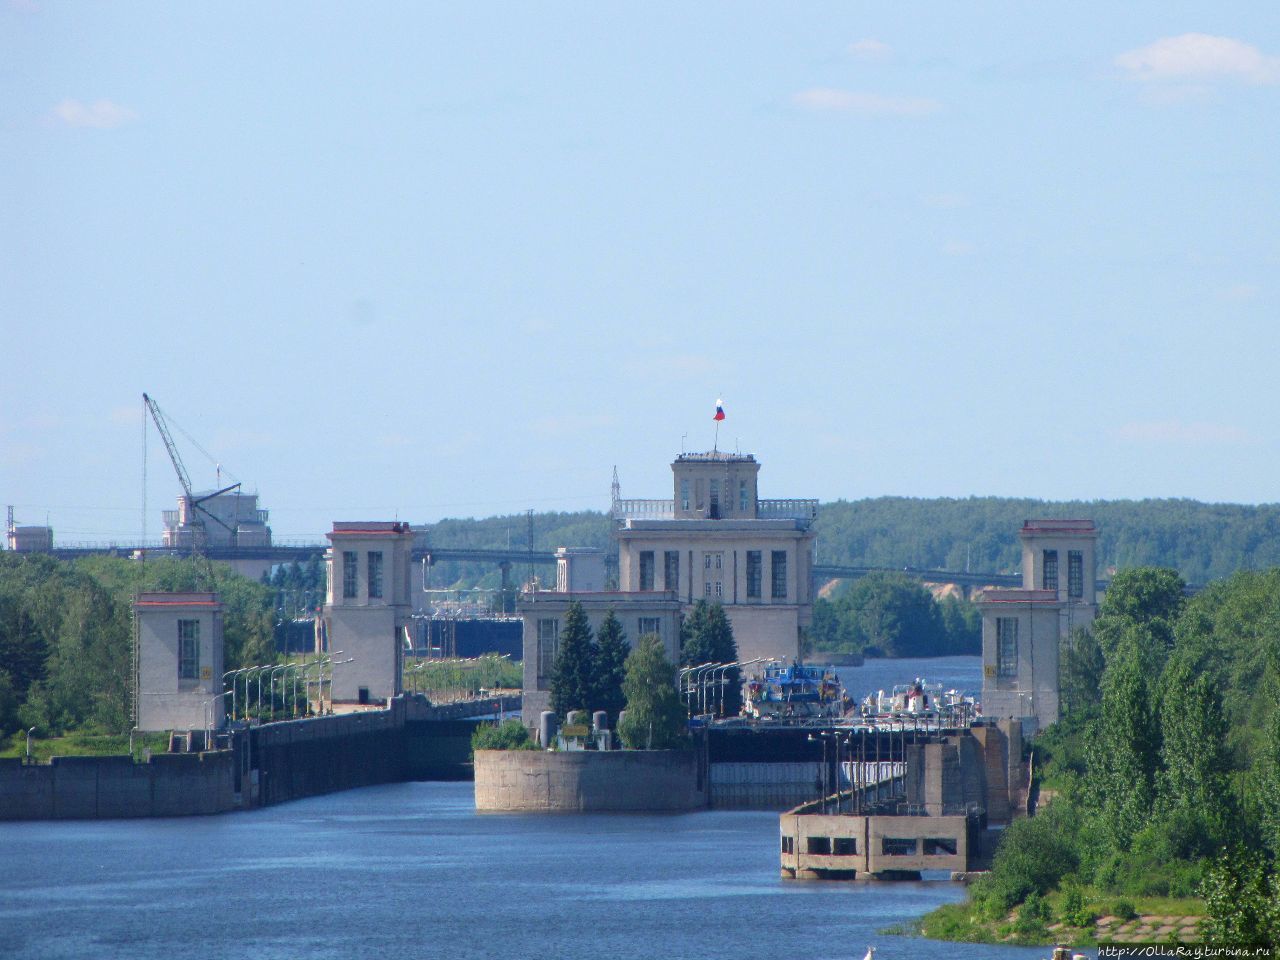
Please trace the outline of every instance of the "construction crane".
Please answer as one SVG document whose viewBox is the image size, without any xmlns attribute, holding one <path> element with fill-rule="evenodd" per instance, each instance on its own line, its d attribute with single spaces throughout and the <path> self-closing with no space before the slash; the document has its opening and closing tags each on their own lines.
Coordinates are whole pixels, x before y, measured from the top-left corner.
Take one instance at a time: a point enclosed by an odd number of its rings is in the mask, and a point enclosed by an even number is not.
<svg viewBox="0 0 1280 960">
<path fill-rule="evenodd" d="M 143 400 L 163 441 L 178 478 L 190 511 L 187 520 L 193 528 L 193 553 L 203 553 L 207 547 L 208 535 L 204 517 L 211 519 L 229 531 L 233 546 L 237 540 L 237 530 L 200 505 L 222 494 L 236 490 L 242 485 L 238 482 L 199 497 L 194 494 L 189 475 L 168 428 L 165 416 L 158 405 L 144 391 Z"/>
</svg>

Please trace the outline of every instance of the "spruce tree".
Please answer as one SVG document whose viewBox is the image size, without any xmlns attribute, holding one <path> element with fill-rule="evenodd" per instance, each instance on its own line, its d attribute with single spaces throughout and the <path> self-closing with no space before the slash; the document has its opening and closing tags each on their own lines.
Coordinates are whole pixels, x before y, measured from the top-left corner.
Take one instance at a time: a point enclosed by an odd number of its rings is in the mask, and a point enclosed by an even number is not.
<svg viewBox="0 0 1280 960">
<path fill-rule="evenodd" d="M 596 639 L 594 679 L 594 695 L 592 699 L 592 710 L 606 710 L 612 723 L 616 722 L 617 716 L 626 704 L 623 689 L 626 673 L 626 662 L 630 651 L 622 625 L 611 609 L 600 625 Z"/>
<path fill-rule="evenodd" d="M 570 604 L 560 636 L 558 649 L 553 665 L 551 685 L 551 704 L 554 711 L 563 720 L 571 710 L 590 710 L 592 697 L 595 692 L 595 654 L 592 632 L 584 609 L 579 602 L 575 601 Z"/>
<path fill-rule="evenodd" d="M 636 646 L 627 658 L 624 691 L 626 699 L 626 715 L 619 727 L 619 732 L 625 746 L 630 749 L 673 749 L 685 744 L 685 712 L 675 688 L 675 667 L 666 657 L 662 642 L 657 635 L 650 634 L 638 638 Z"/>
<path fill-rule="evenodd" d="M 728 617 L 721 603 L 710 604 L 700 599 L 682 626 L 682 663 L 688 667 L 709 663 L 732 663 L 738 660 L 737 646 Z M 708 692 L 709 700 L 723 716 L 737 716 L 741 707 L 741 685 L 739 669 L 733 668 L 722 672 L 715 672 L 707 678 L 708 682 L 715 681 L 716 687 Z M 718 683 L 723 674 L 725 684 Z"/>
</svg>

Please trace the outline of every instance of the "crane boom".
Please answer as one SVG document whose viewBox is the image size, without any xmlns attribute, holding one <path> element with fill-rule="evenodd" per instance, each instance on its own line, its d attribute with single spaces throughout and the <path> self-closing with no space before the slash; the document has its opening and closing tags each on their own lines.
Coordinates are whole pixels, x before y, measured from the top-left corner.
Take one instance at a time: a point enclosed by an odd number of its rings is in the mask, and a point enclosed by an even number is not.
<svg viewBox="0 0 1280 960">
<path fill-rule="evenodd" d="M 166 420 L 158 405 L 144 392 L 142 396 L 149 412 L 166 447 L 170 459 L 174 467 L 183 490 L 189 501 L 194 500 L 191 481 L 168 428 Z"/>
</svg>

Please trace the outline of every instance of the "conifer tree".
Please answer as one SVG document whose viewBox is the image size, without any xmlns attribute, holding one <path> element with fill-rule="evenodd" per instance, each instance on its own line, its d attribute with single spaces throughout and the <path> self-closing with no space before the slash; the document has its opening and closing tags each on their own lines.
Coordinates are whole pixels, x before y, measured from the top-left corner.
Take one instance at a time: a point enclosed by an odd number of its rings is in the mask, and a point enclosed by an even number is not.
<svg viewBox="0 0 1280 960">
<path fill-rule="evenodd" d="M 700 599 L 682 626 L 682 663 L 688 667 L 708 663 L 732 663 L 737 661 L 738 653 L 730 622 L 721 603 L 710 604 Z M 708 695 L 721 715 L 736 716 L 741 709 L 741 681 L 738 669 L 734 668 L 708 677 L 709 682 L 714 679 L 716 686 Z M 719 682 L 723 675 L 725 683 Z"/>
<path fill-rule="evenodd" d="M 594 682 L 594 692 L 591 709 L 607 711 L 611 723 L 616 721 L 618 715 L 625 705 L 623 690 L 626 673 L 626 662 L 630 651 L 622 625 L 611 609 L 600 625 L 596 639 Z"/>
<path fill-rule="evenodd" d="M 656 635 L 650 634 L 638 638 L 636 646 L 627 658 L 624 691 L 626 699 L 626 715 L 618 729 L 625 746 L 630 749 L 674 749 L 685 743 L 685 712 L 675 688 L 675 666 L 667 659 L 660 638 Z"/>
<path fill-rule="evenodd" d="M 553 664 L 551 687 L 551 705 L 556 714 L 563 719 L 573 710 L 592 710 L 591 700 L 595 690 L 595 654 L 592 632 L 584 609 L 579 602 L 575 601 L 570 604 L 559 639 L 559 646 Z"/>
</svg>

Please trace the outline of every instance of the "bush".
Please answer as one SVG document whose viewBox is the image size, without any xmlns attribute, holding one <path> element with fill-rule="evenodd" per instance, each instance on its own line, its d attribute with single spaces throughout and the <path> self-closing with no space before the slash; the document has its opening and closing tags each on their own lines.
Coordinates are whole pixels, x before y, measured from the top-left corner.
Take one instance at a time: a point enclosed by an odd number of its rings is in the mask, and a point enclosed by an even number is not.
<svg viewBox="0 0 1280 960">
<path fill-rule="evenodd" d="M 1135 920 L 1138 915 L 1135 907 L 1132 901 L 1127 899 L 1122 898 L 1114 901 L 1111 906 L 1111 915 L 1123 921 Z"/>
<path fill-rule="evenodd" d="M 477 750 L 537 750 L 536 746 L 531 739 L 528 731 L 519 719 L 508 719 L 500 724 L 491 726 L 487 724 L 476 727 L 471 738 L 471 745 L 473 752 Z"/>
<path fill-rule="evenodd" d="M 1047 933 L 1046 926 L 1052 915 L 1048 904 L 1038 892 L 1032 892 L 1026 898 L 1018 912 L 1017 919 L 1013 926 L 1014 932 L 1022 938 L 1033 939 L 1042 939 Z"/>
<path fill-rule="evenodd" d="M 1073 844 L 1076 824 L 1072 815 L 1065 807 L 1054 805 L 1035 817 L 1017 821 L 1006 829 L 995 858 L 992 873 L 975 892 L 975 897 L 985 900 L 993 917 L 1004 914 L 1025 900 L 1033 893 L 1043 896 L 1055 887 L 1062 878 L 1076 870 L 1080 860 Z"/>
<path fill-rule="evenodd" d="M 1089 908 L 1082 889 L 1078 884 L 1072 883 L 1065 888 L 1059 915 L 1062 921 L 1069 926 L 1083 928 L 1092 926 L 1097 918 L 1096 912 Z"/>
</svg>

